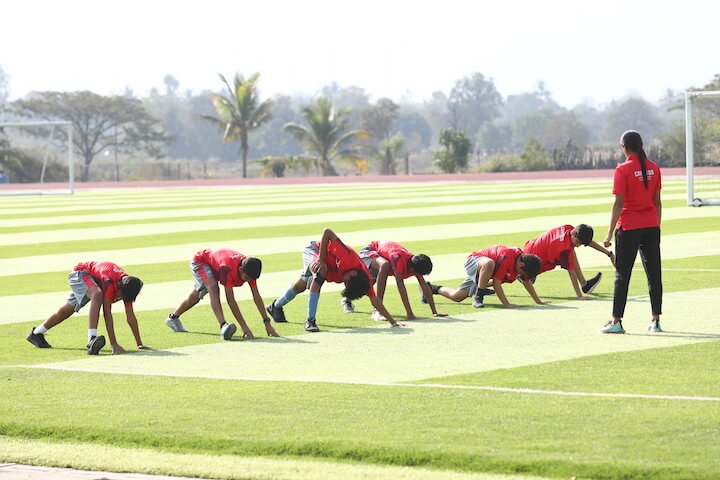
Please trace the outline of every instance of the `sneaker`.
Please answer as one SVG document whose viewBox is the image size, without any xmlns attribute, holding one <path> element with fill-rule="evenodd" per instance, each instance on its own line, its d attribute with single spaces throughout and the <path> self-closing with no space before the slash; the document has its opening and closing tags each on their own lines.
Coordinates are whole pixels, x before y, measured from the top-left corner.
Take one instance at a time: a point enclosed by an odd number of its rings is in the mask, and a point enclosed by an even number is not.
<svg viewBox="0 0 720 480">
<path fill-rule="evenodd" d="M 171 314 L 170 313 L 165 321 L 165 323 L 172 331 L 177 332 L 188 332 L 188 331 L 181 322 L 179 317 L 176 317 Z"/>
<path fill-rule="evenodd" d="M 43 334 L 34 334 L 34 328 L 26 338 L 28 341 L 38 348 L 52 348 L 50 344 L 46 340 Z"/>
<path fill-rule="evenodd" d="M 373 310 L 371 317 L 372 320 L 378 322 L 382 322 L 386 321 L 386 318 L 376 310 Z"/>
<path fill-rule="evenodd" d="M 600 330 L 601 333 L 608 334 L 624 334 L 625 332 L 621 322 L 614 324 L 610 321 Z"/>
<path fill-rule="evenodd" d="M 491 295 L 495 293 L 492 289 L 483 288 L 477 290 L 472 303 L 473 308 L 484 308 L 484 296 Z"/>
<path fill-rule="evenodd" d="M 438 294 L 439 289 L 442 286 L 438 285 L 433 285 L 432 283 L 428 282 L 427 281 L 427 285 L 430 287 L 432 295 Z M 427 298 L 426 298 L 421 286 L 420 285 L 421 294 L 420 299 L 423 304 L 427 304 L 428 302 Z"/>
<path fill-rule="evenodd" d="M 106 341 L 104 336 L 100 335 L 101 336 L 95 336 L 91 338 L 87 345 L 87 355 L 98 355 L 101 350 L 105 345 Z"/>
<path fill-rule="evenodd" d="M 583 284 L 582 289 L 583 294 L 589 294 L 593 292 L 597 286 L 602 277 L 602 272 L 599 272 L 592 278 L 588 280 Z"/>
<path fill-rule="evenodd" d="M 648 327 L 647 331 L 657 333 L 662 332 L 659 321 L 652 321 Z"/>
<path fill-rule="evenodd" d="M 236 332 L 237 330 L 237 326 L 233 323 L 227 323 L 221 327 L 221 338 L 224 340 L 231 340 L 231 339 Z"/>
<path fill-rule="evenodd" d="M 321 330 L 317 327 L 315 319 L 307 319 L 306 323 L 305 324 L 305 331 L 310 332 L 318 332 Z"/>
<path fill-rule="evenodd" d="M 355 312 L 353 302 L 344 297 L 342 297 L 341 302 L 343 309 L 344 313 L 353 313 Z"/>
<path fill-rule="evenodd" d="M 284 312 L 282 307 L 275 307 L 275 300 L 271 304 L 266 307 L 266 310 L 270 315 L 276 323 L 288 323 L 285 317 Z"/>
</svg>

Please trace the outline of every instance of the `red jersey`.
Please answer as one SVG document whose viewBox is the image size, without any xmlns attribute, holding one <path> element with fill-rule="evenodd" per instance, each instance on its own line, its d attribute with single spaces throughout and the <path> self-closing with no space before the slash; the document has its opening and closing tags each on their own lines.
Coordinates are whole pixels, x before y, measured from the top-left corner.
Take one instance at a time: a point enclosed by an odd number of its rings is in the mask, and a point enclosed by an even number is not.
<svg viewBox="0 0 720 480">
<path fill-rule="evenodd" d="M 536 255 L 541 259 L 541 273 L 551 270 L 558 266 L 570 271 L 575 270 L 574 257 L 571 253 L 573 249 L 571 233 L 574 228 L 572 225 L 562 225 L 562 226 L 549 230 L 538 237 L 525 243 L 523 248 L 523 252 Z"/>
<path fill-rule="evenodd" d="M 400 244 L 390 241 L 373 241 L 368 245 L 372 251 L 377 253 L 381 257 L 389 261 L 392 274 L 400 273 L 404 280 L 416 274 L 412 273 L 408 273 L 408 268 L 413 254 Z"/>
<path fill-rule="evenodd" d="M 205 249 L 196 253 L 192 260 L 194 263 L 201 263 L 209 266 L 218 282 L 226 287 L 234 287 L 241 286 L 246 282 L 241 278 L 238 270 L 242 262 L 246 257 L 239 252 L 229 249 Z M 256 280 L 251 280 L 247 283 L 252 286 L 256 286 Z"/>
<path fill-rule="evenodd" d="M 637 155 L 633 154 L 627 157 L 627 160 L 616 167 L 614 174 L 612 194 L 624 196 L 624 202 L 617 226 L 629 230 L 659 226 L 657 207 L 654 201 L 655 193 L 661 189 L 661 174 L 658 165 L 649 159 L 646 160 L 646 165 L 648 184 L 647 190 L 644 185 L 640 163 Z"/>
<path fill-rule="evenodd" d="M 326 254 L 324 261 L 327 266 L 327 271 L 325 277 L 327 281 L 335 283 L 344 283 L 344 274 L 351 270 L 359 269 L 368 277 L 371 286 L 367 296 L 374 297 L 375 293 L 372 285 L 373 283 L 372 276 L 362 260 L 354 250 L 340 241 L 329 241 Z M 318 259 L 319 253 L 315 253 L 314 259 Z"/>
<path fill-rule="evenodd" d="M 493 274 L 494 279 L 503 283 L 512 283 L 517 277 L 517 273 L 515 270 L 515 265 L 516 259 L 524 252 L 517 247 L 507 246 L 494 246 L 483 250 L 471 252 L 470 256 L 479 257 L 486 257 L 495 261 L 495 268 Z"/>
<path fill-rule="evenodd" d="M 81 263 L 74 267 L 73 271 L 87 271 L 103 292 L 103 298 L 109 300 L 114 303 L 120 299 L 118 291 L 119 283 L 122 277 L 127 276 L 124 270 L 117 265 L 111 262 L 100 262 L 90 261 Z M 93 285 L 86 282 L 89 287 Z"/>
</svg>

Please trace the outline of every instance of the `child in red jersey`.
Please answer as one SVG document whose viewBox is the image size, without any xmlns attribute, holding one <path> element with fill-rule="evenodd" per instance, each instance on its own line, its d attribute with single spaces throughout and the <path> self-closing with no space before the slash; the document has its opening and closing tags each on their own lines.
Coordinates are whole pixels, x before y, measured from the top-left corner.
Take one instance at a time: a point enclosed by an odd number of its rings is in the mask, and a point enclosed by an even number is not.
<svg viewBox="0 0 720 480">
<path fill-rule="evenodd" d="M 430 288 L 433 294 L 438 294 L 457 302 L 474 295 L 473 308 L 484 308 L 483 300 L 485 295 L 496 293 L 505 307 L 512 308 L 517 306 L 509 302 L 501 284 L 513 282 L 519 277 L 527 291 L 537 304 L 546 304 L 538 296 L 533 286 L 532 281 L 540 271 L 541 263 L 539 256 L 524 253 L 520 248 L 508 246 L 494 246 L 483 250 L 473 252 L 466 258 L 465 269 L 467 276 L 464 282 L 456 289 L 430 284 Z M 487 288 L 493 286 L 494 291 Z"/>
<path fill-rule="evenodd" d="M 589 246 L 608 256 L 614 266 L 614 255 L 593 240 L 593 230 L 591 226 L 584 224 L 580 224 L 574 227 L 570 225 L 562 225 L 546 232 L 534 239 L 526 242 L 523 248 L 523 252 L 537 255 L 542 261 L 540 274 L 552 270 L 557 266 L 567 270 L 577 297 L 581 299 L 588 299 L 593 298 L 585 295 L 593 292 L 602 277 L 600 272 L 586 282 L 574 251 L 580 245 Z"/>
<path fill-rule="evenodd" d="M 647 277 L 652 316 L 648 328 L 649 332 L 661 332 L 660 321 L 663 288 L 662 284 L 660 242 L 660 226 L 662 213 L 661 192 L 662 185 L 660 167 L 647 157 L 643 145 L 642 136 L 636 131 L 630 130 L 623 133 L 620 142 L 621 148 L 627 160 L 617 166 L 614 173 L 612 194 L 616 197 L 612 208 L 610 224 L 604 242 L 605 247 L 609 247 L 614 232 L 616 247 L 616 270 L 612 319 L 601 329 L 601 333 L 618 334 L 625 333 L 622 323 L 632 271 L 638 251 Z"/>
<path fill-rule="evenodd" d="M 316 322 L 316 314 L 321 288 L 325 281 L 345 284 L 343 296 L 352 301 L 365 295 L 369 297 L 374 308 L 395 327 L 401 326 L 387 310 L 372 288 L 372 278 L 371 274 L 363 261 L 353 249 L 345 245 L 331 229 L 325 227 L 319 244 L 313 240 L 303 251 L 303 270 L 300 277 L 285 293 L 266 308 L 276 322 L 287 322 L 283 310 L 283 306 L 294 299 L 299 293 L 309 289 L 308 313 L 304 329 L 309 332 L 319 332 Z"/>
<path fill-rule="evenodd" d="M 264 301 L 259 293 L 256 281 L 260 276 L 262 268 L 262 263 L 259 259 L 252 257 L 247 257 L 237 251 L 229 249 L 204 249 L 195 254 L 190 264 L 190 268 L 195 281 L 194 289 L 175 311 L 169 314 L 165 322 L 170 329 L 176 332 L 188 332 L 180 320 L 180 316 L 198 303 L 205 295 L 209 294 L 211 307 L 220 326 L 221 339 L 230 340 L 237 330 L 236 324 L 226 322 L 220 299 L 220 290 L 218 284 L 223 284 L 225 295 L 229 308 L 240 325 L 243 332 L 243 337 L 254 338 L 242 315 L 234 295 L 233 288 L 241 286 L 247 282 L 251 290 L 254 302 L 262 318 L 268 336 L 278 336 L 265 312 Z"/>
<path fill-rule="evenodd" d="M 448 315 L 438 313 L 432 297 L 430 288 L 424 279 L 424 275 L 428 275 L 432 270 L 432 261 L 427 255 L 421 254 L 415 255 L 398 243 L 390 241 L 373 241 L 358 253 L 372 274 L 377 272 L 377 297 L 383 301 L 388 276 L 392 274 L 395 278 L 399 294 L 406 310 L 408 320 L 413 320 L 417 318 L 413 312 L 409 301 L 404 281 L 406 279 L 415 276 L 428 301 L 429 306 L 434 317 L 443 317 Z M 377 310 L 373 310 L 371 316 L 374 321 L 384 321 L 385 319 Z M 343 298 L 344 306 L 347 300 Z"/>
<path fill-rule="evenodd" d="M 78 311 L 89 302 L 89 323 L 87 353 L 96 356 L 106 343 L 105 337 L 96 335 L 101 306 L 113 353 L 122 353 L 126 352 L 118 343 L 115 336 L 112 312 L 112 303 L 123 300 L 127 320 L 139 349 L 150 349 L 142 343 L 138 323 L 133 308 L 133 304 L 143 285 L 142 280 L 128 275 L 115 263 L 90 261 L 77 264 L 67 278 L 72 291 L 66 303 L 61 307 L 42 324 L 32 330 L 26 339 L 38 348 L 52 348 L 43 335 L 49 330 Z"/>
</svg>

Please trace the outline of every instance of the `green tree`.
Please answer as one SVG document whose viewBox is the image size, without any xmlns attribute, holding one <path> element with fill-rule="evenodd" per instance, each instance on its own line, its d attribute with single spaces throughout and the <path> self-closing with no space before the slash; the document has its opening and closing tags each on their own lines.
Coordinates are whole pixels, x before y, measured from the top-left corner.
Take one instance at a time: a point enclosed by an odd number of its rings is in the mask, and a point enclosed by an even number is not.
<svg viewBox="0 0 720 480">
<path fill-rule="evenodd" d="M 151 156 L 158 158 L 163 156 L 163 149 L 169 139 L 158 120 L 149 114 L 140 100 L 123 96 L 104 97 L 88 91 L 79 92 L 36 92 L 26 100 L 18 100 L 12 103 L 13 110 L 21 116 L 45 120 L 65 120 L 73 123 L 73 143 L 75 150 L 83 161 L 81 172 L 81 181 L 88 181 L 90 166 L 95 157 L 100 153 L 113 148 L 123 153 L 130 154 L 144 152 Z M 55 133 L 64 141 L 66 134 L 65 129 L 59 129 Z"/>
<path fill-rule="evenodd" d="M 468 166 L 468 158 L 471 146 L 470 140 L 465 136 L 464 132 L 448 128 L 441 131 L 439 142 L 442 148 L 434 153 L 435 163 L 441 171 L 448 173 L 453 173 L 465 171 Z"/>
<path fill-rule="evenodd" d="M 380 98 L 376 104 L 364 109 L 361 113 L 361 126 L 368 134 L 368 139 L 367 148 L 371 152 L 373 157 L 381 163 L 380 173 L 384 175 L 395 174 L 396 172 L 393 151 L 389 147 L 388 143 L 393 136 L 394 128 L 394 124 L 399 115 L 400 107 L 390 99 L 384 98 Z"/>
<path fill-rule="evenodd" d="M 257 84 L 259 77 L 259 73 L 255 73 L 247 79 L 236 73 L 232 87 L 227 81 L 223 75 L 219 75 L 226 88 L 227 94 L 212 94 L 211 97 L 218 117 L 207 115 L 202 117 L 218 126 L 223 133 L 223 143 L 239 142 L 243 165 L 242 164 L 243 178 L 247 178 L 247 158 L 249 147 L 248 139 L 250 132 L 258 128 L 264 123 L 270 119 L 270 110 L 272 103 L 270 99 L 260 102 Z"/>
<path fill-rule="evenodd" d="M 332 162 L 337 159 L 354 161 L 359 160 L 357 149 L 351 146 L 354 141 L 367 138 L 367 132 L 358 129 L 348 130 L 348 117 L 351 113 L 349 109 L 342 109 L 336 112 L 330 100 L 326 98 L 320 98 L 312 105 L 303 107 L 300 112 L 307 125 L 302 125 L 292 122 L 285 125 L 284 129 L 296 139 L 310 155 L 314 154 L 316 166 L 320 168 L 322 176 L 331 176 L 338 175 Z"/>
<path fill-rule="evenodd" d="M 535 171 L 548 170 L 552 169 L 552 163 L 548 154 L 544 148 L 541 141 L 535 138 L 531 138 L 527 143 L 524 150 L 520 155 L 520 169 L 523 171 Z"/>
<path fill-rule="evenodd" d="M 482 73 L 476 73 L 457 81 L 450 94 L 448 108 L 454 117 L 451 121 L 454 129 L 476 134 L 482 125 L 499 117 L 502 104 L 502 98 L 496 88 L 492 79 L 486 79 Z"/>
<path fill-rule="evenodd" d="M 610 143 L 616 144 L 624 131 L 632 129 L 640 132 L 644 138 L 653 138 L 660 130 L 662 126 L 656 107 L 645 100 L 641 98 L 630 98 L 620 103 L 614 104 L 608 109 L 607 116 L 607 123 L 605 133 L 605 140 Z"/>
<path fill-rule="evenodd" d="M 505 124 L 485 123 L 480 129 L 477 134 L 477 146 L 478 150 L 487 155 L 500 153 L 509 148 L 512 138 L 512 132 L 509 126 Z"/>
<path fill-rule="evenodd" d="M 9 77 L 3 70 L 2 66 L 0 66 L 0 105 L 3 105 L 7 101 L 9 94 L 8 89 Z"/>
</svg>

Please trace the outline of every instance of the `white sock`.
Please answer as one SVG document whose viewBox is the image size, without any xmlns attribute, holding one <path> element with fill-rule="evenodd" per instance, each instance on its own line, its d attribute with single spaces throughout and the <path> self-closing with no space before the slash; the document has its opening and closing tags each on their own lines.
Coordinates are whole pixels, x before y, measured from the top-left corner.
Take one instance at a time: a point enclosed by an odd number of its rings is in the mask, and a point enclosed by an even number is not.
<svg viewBox="0 0 720 480">
<path fill-rule="evenodd" d="M 44 328 L 44 324 L 39 325 L 41 326 L 36 327 L 33 331 L 34 334 L 43 334 L 47 332 L 48 330 L 45 326 Z"/>
<path fill-rule="evenodd" d="M 92 338 L 97 336 L 97 329 L 88 329 L 88 343 Z"/>
</svg>

